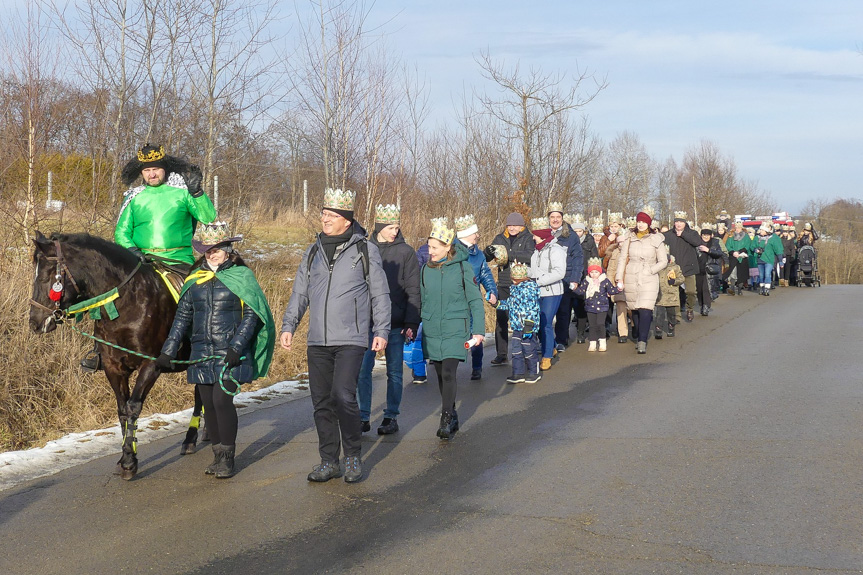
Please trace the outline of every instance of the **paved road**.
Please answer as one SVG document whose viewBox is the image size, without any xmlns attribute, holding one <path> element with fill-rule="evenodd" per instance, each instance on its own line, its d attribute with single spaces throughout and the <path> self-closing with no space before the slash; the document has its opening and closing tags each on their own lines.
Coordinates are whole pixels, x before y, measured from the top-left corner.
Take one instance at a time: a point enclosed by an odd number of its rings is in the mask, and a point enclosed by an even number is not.
<svg viewBox="0 0 863 575">
<path fill-rule="evenodd" d="M 308 397 L 242 417 L 238 462 L 243 470 L 230 481 L 218 481 L 201 473 L 212 455 L 178 456 L 179 436 L 141 447 L 142 473 L 128 484 L 112 475 L 115 455 L 0 493 L 0 574 L 183 573 L 375 573 L 541 573 L 830 574 L 863 572 L 863 392 L 859 372 L 863 323 L 863 287 L 833 286 L 816 289 L 782 288 L 770 296 L 723 297 L 712 315 L 680 328 L 678 338 L 649 343 L 647 356 L 637 356 L 632 345 L 611 344 L 607 354 L 588 354 L 583 346 L 572 347 L 538 385 L 507 386 L 506 368 L 486 368 L 482 383 L 469 382 L 462 367 L 459 412 L 464 428 L 449 445 L 435 439 L 440 399 L 435 385 L 406 387 L 398 437 L 364 436 L 365 481 L 353 486 L 338 480 L 321 485 L 307 483 L 305 476 L 318 459 Z M 375 400 L 382 400 L 382 382 L 375 381 Z"/>
</svg>

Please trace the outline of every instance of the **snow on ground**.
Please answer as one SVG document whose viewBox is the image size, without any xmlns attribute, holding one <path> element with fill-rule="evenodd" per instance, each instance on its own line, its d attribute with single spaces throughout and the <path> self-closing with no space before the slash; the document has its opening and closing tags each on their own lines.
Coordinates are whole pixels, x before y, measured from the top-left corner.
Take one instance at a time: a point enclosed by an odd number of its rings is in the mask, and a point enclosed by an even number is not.
<svg viewBox="0 0 863 575">
<path fill-rule="evenodd" d="M 108 455 L 116 454 L 119 459 L 123 434 L 118 424 L 110 428 L 71 434 L 47 443 L 44 447 L 25 450 L 0 453 L 0 491 L 11 488 L 23 482 L 53 474 L 65 469 Z M 307 396 L 308 392 L 307 381 L 284 381 L 256 391 L 242 392 L 234 398 L 241 414 L 260 408 Z M 173 414 L 156 414 L 139 419 L 137 437 L 140 446 L 171 435 L 185 433 L 192 413 L 190 408 Z"/>
</svg>

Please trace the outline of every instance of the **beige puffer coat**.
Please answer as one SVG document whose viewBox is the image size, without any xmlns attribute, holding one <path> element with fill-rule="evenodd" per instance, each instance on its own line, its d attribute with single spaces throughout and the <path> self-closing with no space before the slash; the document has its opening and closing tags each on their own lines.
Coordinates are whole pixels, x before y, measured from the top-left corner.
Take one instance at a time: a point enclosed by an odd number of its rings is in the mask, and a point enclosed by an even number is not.
<svg viewBox="0 0 863 575">
<path fill-rule="evenodd" d="M 624 293 L 626 297 L 626 302 L 629 309 L 654 309 L 659 295 L 659 272 L 667 266 L 668 259 L 663 235 L 659 233 L 649 233 L 639 239 L 635 233 L 630 233 L 621 245 L 620 258 L 615 278 L 619 282 L 624 281 Z"/>
<path fill-rule="evenodd" d="M 616 274 L 619 262 L 620 262 L 621 244 L 625 241 L 625 237 L 617 237 L 614 242 L 611 242 L 608 246 L 606 254 L 610 254 L 607 267 L 607 277 L 610 279 L 616 278 Z M 622 292 L 611 297 L 613 302 L 625 302 L 626 300 L 625 294 Z"/>
</svg>

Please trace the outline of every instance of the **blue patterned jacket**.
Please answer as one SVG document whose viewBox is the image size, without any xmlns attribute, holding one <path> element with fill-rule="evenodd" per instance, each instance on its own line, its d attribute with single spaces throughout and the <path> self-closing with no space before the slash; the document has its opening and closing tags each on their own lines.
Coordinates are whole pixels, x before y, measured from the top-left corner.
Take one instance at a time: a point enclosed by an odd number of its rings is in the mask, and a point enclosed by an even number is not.
<svg viewBox="0 0 863 575">
<path fill-rule="evenodd" d="M 524 333 L 524 322 L 528 320 L 533 322 L 532 334 L 538 334 L 540 325 L 540 292 L 539 287 L 535 281 L 530 279 L 511 286 L 509 299 L 499 301 L 498 310 L 507 310 L 509 314 L 509 325 L 512 330 Z"/>
</svg>

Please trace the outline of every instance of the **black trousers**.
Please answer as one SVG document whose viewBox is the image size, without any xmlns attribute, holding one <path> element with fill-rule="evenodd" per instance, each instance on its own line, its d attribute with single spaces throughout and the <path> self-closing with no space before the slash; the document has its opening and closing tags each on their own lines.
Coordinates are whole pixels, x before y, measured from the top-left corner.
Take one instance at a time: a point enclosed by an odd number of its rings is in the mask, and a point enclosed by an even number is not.
<svg viewBox="0 0 863 575">
<path fill-rule="evenodd" d="M 732 255 L 730 264 L 723 275 L 723 280 L 727 280 L 735 269 L 737 270 L 736 286 L 743 287 L 748 283 L 749 273 L 749 269 L 748 260 L 744 258 L 743 261 L 738 261 Z"/>
<path fill-rule="evenodd" d="M 603 312 L 597 313 L 587 312 L 589 323 L 589 341 L 597 341 L 601 339 L 606 339 L 606 330 L 605 319 L 607 318 L 608 312 L 604 310 Z"/>
<path fill-rule="evenodd" d="M 235 446 L 238 429 L 238 417 L 236 408 L 233 402 L 233 397 L 225 392 L 218 383 L 206 385 L 202 384 L 197 385 L 204 409 L 204 418 L 209 435 L 213 445 L 221 444 L 228 446 Z M 233 393 L 236 389 L 236 385 L 229 380 L 224 383 L 225 388 Z"/>
<path fill-rule="evenodd" d="M 509 319 L 508 312 L 509 311 L 497 309 L 495 313 L 496 314 L 495 337 L 495 343 L 497 356 L 507 357 L 508 352 L 509 338 L 508 327 Z"/>
<path fill-rule="evenodd" d="M 451 413 L 455 410 L 455 405 L 457 390 L 457 370 L 460 360 L 453 358 L 447 358 L 441 361 L 430 361 L 436 370 L 441 397 L 442 411 L 447 411 Z"/>
<path fill-rule="evenodd" d="M 695 274 L 696 282 L 696 288 L 697 298 L 699 306 L 705 306 L 710 307 L 712 302 L 711 292 L 707 274 Z"/>
<path fill-rule="evenodd" d="M 632 310 L 632 315 L 633 327 L 637 341 L 643 342 L 647 342 L 649 337 L 651 326 L 653 319 L 653 309 L 642 309 L 640 308 Z"/>
<path fill-rule="evenodd" d="M 366 349 L 360 346 L 346 345 L 342 346 L 309 346 L 307 352 L 309 375 L 309 386 L 314 409 L 314 419 L 319 439 L 319 451 L 322 462 L 339 463 L 342 448 L 346 457 L 359 457 L 361 450 L 361 420 L 356 396 L 358 377 Z"/>
<path fill-rule="evenodd" d="M 555 335 L 555 344 L 569 345 L 569 332 L 571 323 L 573 306 L 577 298 L 567 285 L 565 285 L 561 300 L 555 318 L 555 325 L 554 329 Z"/>
</svg>

